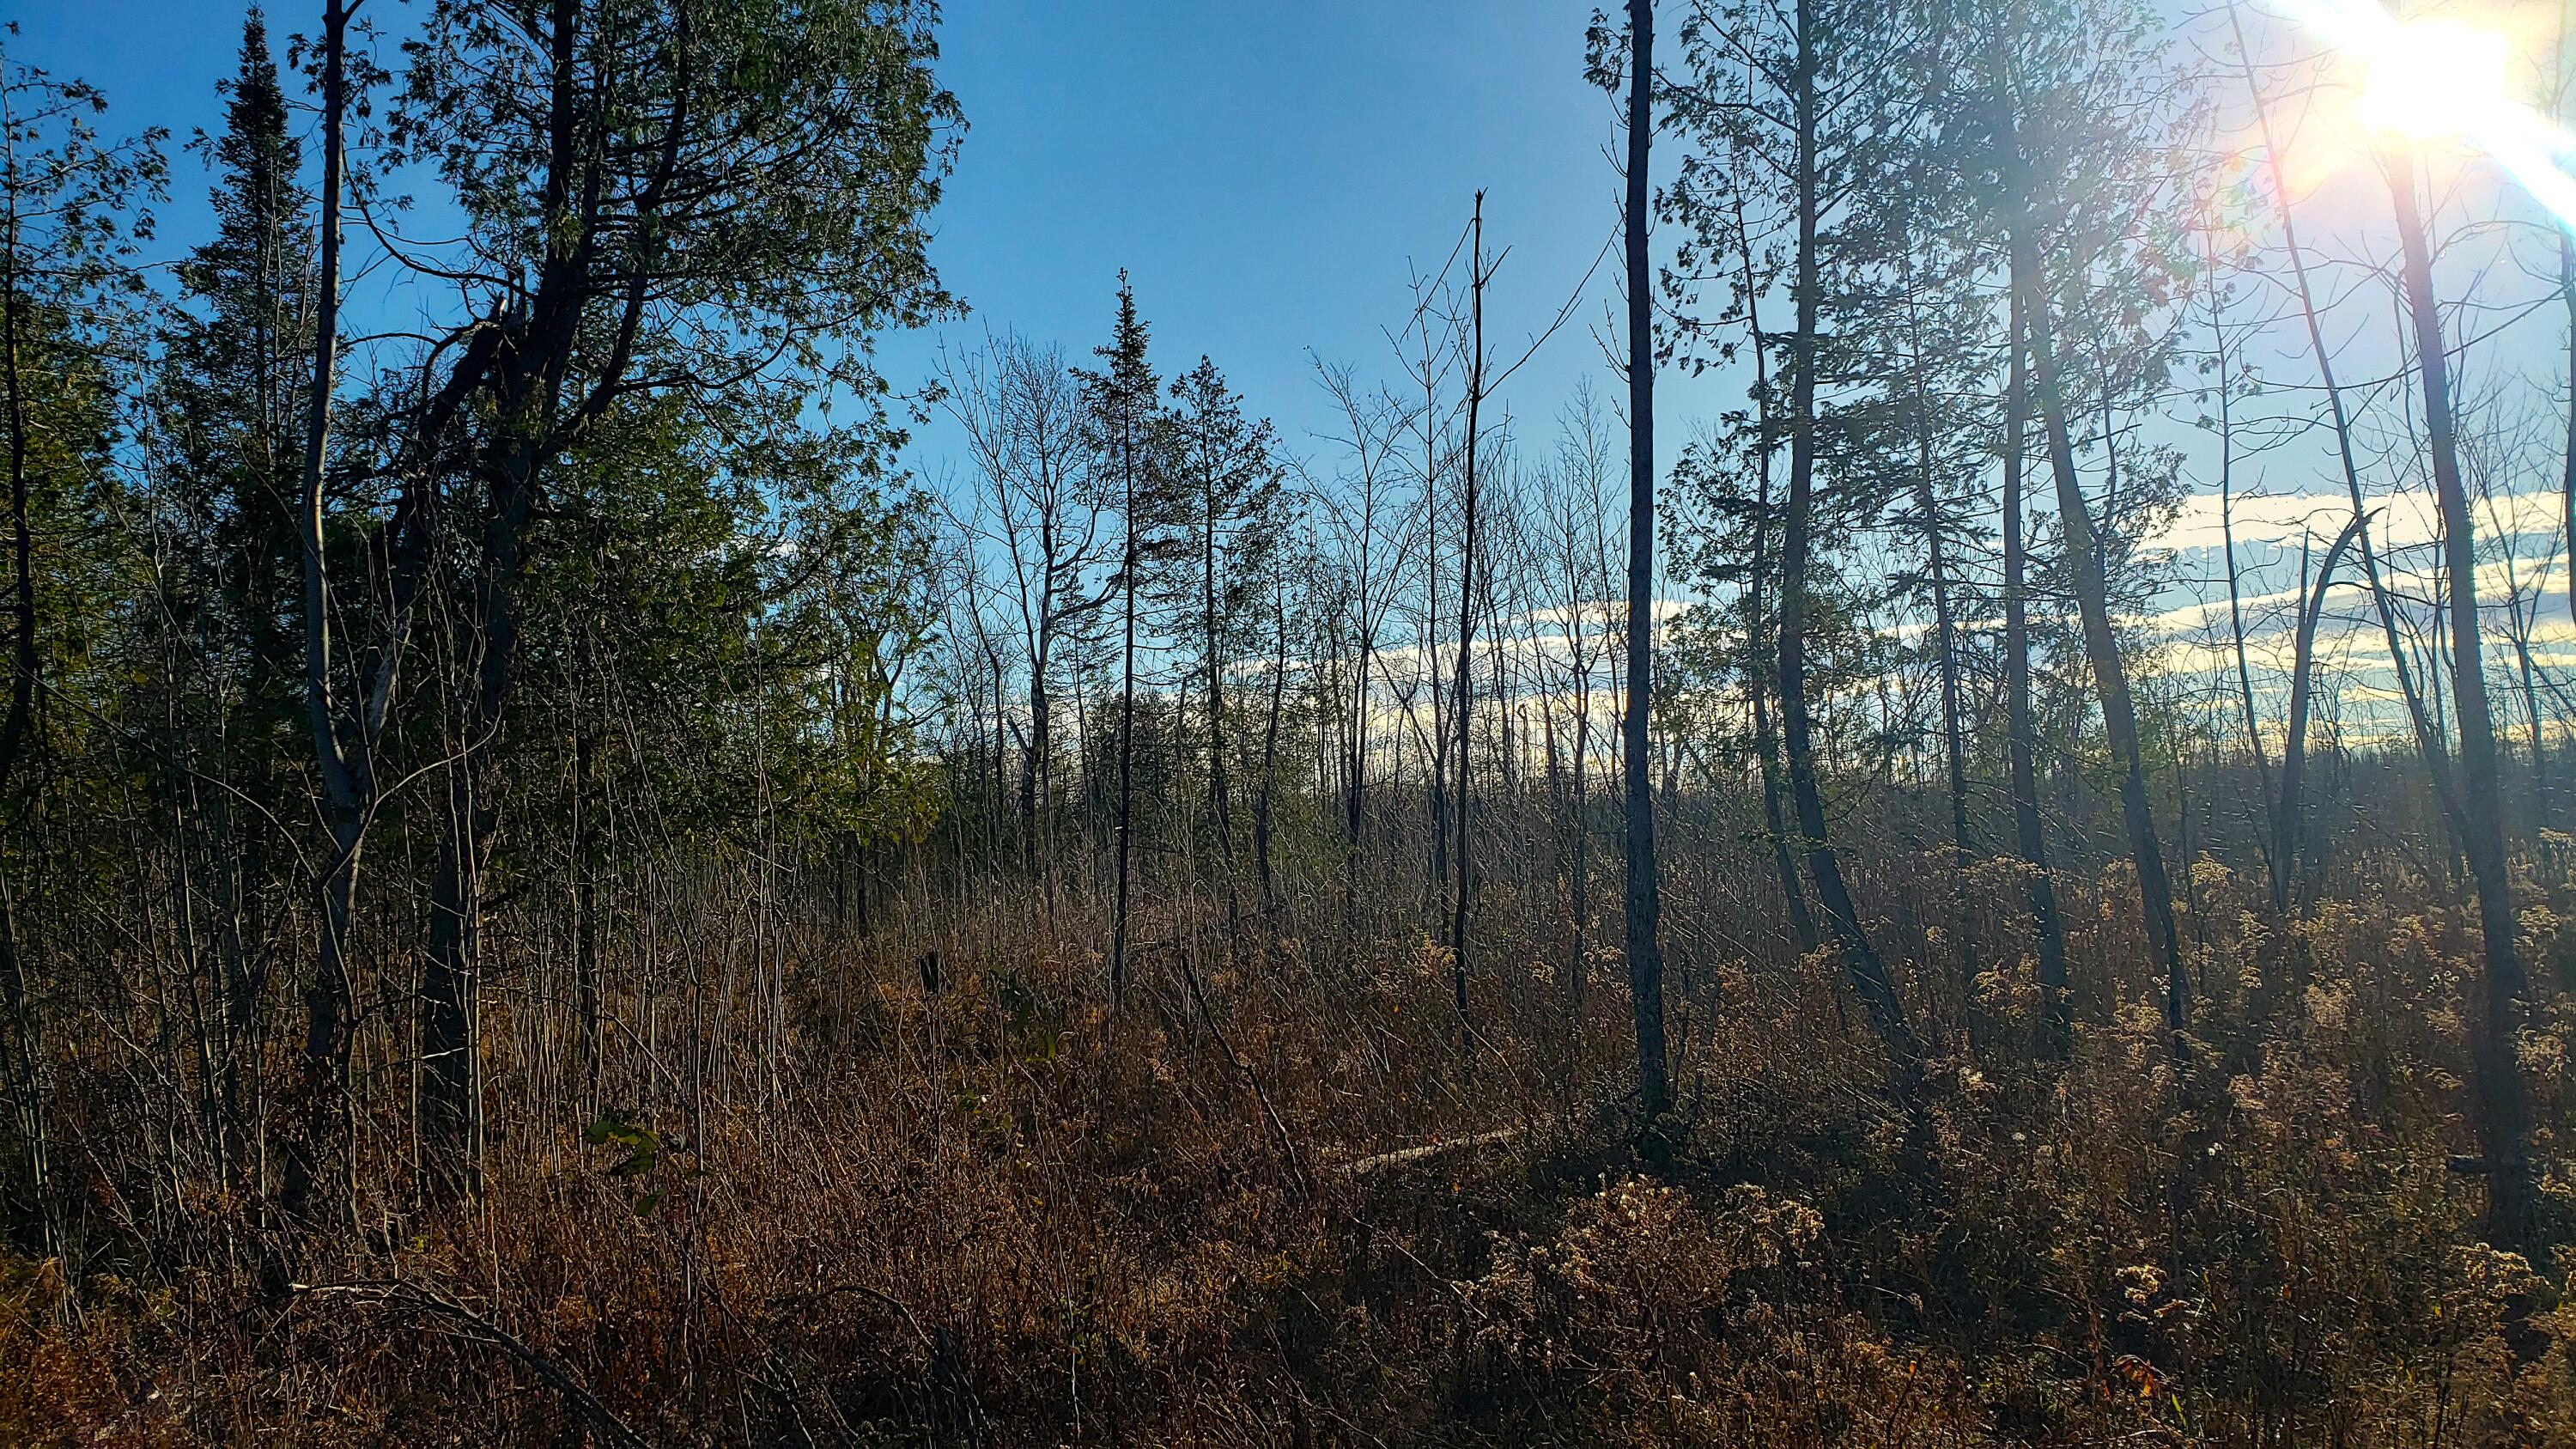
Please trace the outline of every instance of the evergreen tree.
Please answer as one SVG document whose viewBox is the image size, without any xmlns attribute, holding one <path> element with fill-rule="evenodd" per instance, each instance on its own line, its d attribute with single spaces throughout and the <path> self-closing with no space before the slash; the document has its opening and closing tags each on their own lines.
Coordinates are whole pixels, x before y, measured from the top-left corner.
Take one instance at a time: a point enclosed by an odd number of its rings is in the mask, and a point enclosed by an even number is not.
<svg viewBox="0 0 2576 1449">
<path fill-rule="evenodd" d="M 220 1156 L 237 1171 L 260 1157 L 250 1139 L 259 1131 L 264 998 L 271 965 L 280 862 L 292 846 L 277 837 L 278 817 L 239 802 L 275 800 L 289 781 L 298 738 L 300 546 L 293 525 L 310 354 L 309 209 L 297 182 L 301 161 L 261 13 L 246 17 L 236 76 L 227 84 L 226 129 L 194 146 L 213 168 L 216 233 L 177 268 L 182 303 L 162 329 L 162 359 L 149 431 L 158 516 L 172 546 L 160 552 L 158 685 L 166 698 L 158 756 L 172 765 L 154 776 L 173 826 L 201 843 L 183 857 L 207 906 L 220 1011 L 194 1021 L 210 1072 L 202 1103 Z"/>
<path fill-rule="evenodd" d="M 1680 26 L 1683 79 L 1672 88 L 1676 121 L 1702 145 L 1686 162 L 1666 204 L 1686 228 L 1681 289 L 1689 301 L 1696 266 L 1711 264 L 1739 317 L 1775 291 L 1785 290 L 1790 324 L 1774 338 L 1782 366 L 1771 376 L 1757 450 L 1786 442 L 1787 473 L 1779 520 L 1777 676 L 1790 805 L 1807 873 L 1846 976 L 1889 1056 L 1899 1096 L 1917 1098 L 1923 1050 L 1896 985 L 1858 910 L 1830 833 L 1816 738 L 1815 703 L 1826 695 L 1811 655 L 1825 628 L 1831 543 L 1874 521 L 1888 504 L 1887 478 L 1866 467 L 1865 430 L 1881 404 L 1867 357 L 1878 329 L 1861 300 L 1886 260 L 1876 215 L 1923 123 L 1904 103 L 1917 95 L 1924 54 L 1906 13 L 1868 0 L 1800 0 L 1789 7 L 1697 6 Z"/>
<path fill-rule="evenodd" d="M 880 328 L 923 323 L 951 306 L 928 261 L 926 224 L 951 152 L 954 100 L 932 80 L 933 12 L 925 5 L 775 0 L 565 0 L 525 14 L 460 0 L 438 0 L 411 45 L 406 89 L 389 122 L 397 159 L 427 163 L 463 203 L 480 296 L 437 348 L 414 449 L 456 460 L 415 480 L 411 517 L 447 516 L 466 545 L 442 556 L 427 533 L 405 545 L 405 568 L 455 577 L 446 835 L 432 877 L 419 1015 L 426 1062 L 419 1114 L 434 1179 L 470 1184 L 484 1142 L 475 1001 L 482 958 L 479 881 L 499 832 L 499 743 L 511 716 L 529 624 L 531 570 L 570 537 L 554 527 L 553 474 L 625 410 L 677 397 L 751 449 L 805 446 L 805 409 L 818 392 L 857 402 L 860 420 L 828 428 L 876 461 L 897 441 L 868 342 Z M 464 497 L 435 496 L 460 480 Z"/>
<path fill-rule="evenodd" d="M 0 25 L 0 429 L 6 472 L 0 542 L 7 558 L 0 612 L 0 890 L 0 1083 L 7 1091 L 14 1162 L 0 1184 L 0 1227 L 41 1254 L 61 1249 L 67 1204 L 53 1183 L 42 1046 L 50 991 L 22 923 L 32 913 L 100 908 L 82 897 L 113 880 L 116 867 L 81 850 L 46 853 L 39 839 L 85 817 L 96 801 L 82 796 L 122 784 L 100 727 L 111 718 L 124 649 L 122 619 L 140 590 L 100 523 L 129 506 L 111 457 L 121 432 L 117 398 L 135 353 L 133 243 L 152 231 L 147 202 L 158 195 L 164 172 L 157 130 L 120 143 L 102 139 L 95 124 L 107 101 L 95 88 L 19 63 L 7 53 L 16 27 Z"/>
<path fill-rule="evenodd" d="M 226 130 L 195 145 L 217 172 L 210 199 L 218 228 L 176 271 L 185 304 L 166 330 L 156 429 L 173 500 L 203 531 L 205 581 L 197 601 L 208 615 L 201 636 L 210 658 L 228 664 L 245 690 L 259 693 L 257 726 L 281 726 L 284 682 L 295 675 L 291 635 L 298 556 L 291 521 L 310 345 L 309 205 L 297 182 L 302 164 L 261 13 L 254 9 L 245 21 L 237 75 L 227 84 Z"/>
<path fill-rule="evenodd" d="M 1224 865 L 1230 930 L 1240 921 L 1228 773 L 1224 683 L 1230 644 L 1278 540 L 1281 472 L 1274 458 L 1277 437 L 1268 420 L 1250 421 L 1214 363 L 1203 355 L 1196 367 L 1170 384 L 1171 491 L 1177 531 L 1186 541 L 1188 563 L 1163 591 L 1189 613 L 1196 637 L 1206 716 L 1205 739 L 1208 813 Z"/>
<path fill-rule="evenodd" d="M 2170 1052 L 2181 1059 L 2189 985 L 2148 780 L 2138 714 L 2113 615 L 2116 577 L 2133 591 L 2149 576 L 2126 566 L 2144 520 L 2177 483 L 2171 455 L 2121 453 L 2120 416 L 2147 406 L 2168 372 L 2172 333 L 2163 325 L 2189 269 L 2178 229 L 2139 220 L 2173 214 L 2181 151 L 2163 143 L 2187 124 L 2191 91 L 2167 73 L 2162 22 L 2131 0 L 2040 0 L 2007 13 L 1980 9 L 1961 27 L 1962 69 L 1980 73 L 1978 86 L 1961 90 L 1960 133 L 1983 157 L 1972 169 L 1984 194 L 1986 234 L 2003 259 L 2016 369 L 2027 369 L 2013 393 L 2017 415 L 2040 423 L 2040 456 L 2053 484 L 2062 544 L 2060 561 L 2077 604 L 2082 643 L 2118 785 L 2146 931 L 2164 976 L 2164 1012 Z M 2100 452 L 2105 482 L 2098 518 L 2078 472 L 2078 449 Z"/>
<path fill-rule="evenodd" d="M 1122 602 L 1114 828 L 1115 874 L 1110 985 L 1113 1000 L 1124 999 L 1133 848 L 1138 600 L 1142 572 L 1167 549 L 1169 420 L 1160 405 L 1158 380 L 1148 360 L 1149 326 L 1137 313 L 1132 285 L 1122 268 L 1112 340 L 1094 351 L 1104 364 L 1098 370 L 1080 372 L 1089 414 L 1090 434 L 1122 523 L 1121 563 L 1114 584 Z"/>
</svg>

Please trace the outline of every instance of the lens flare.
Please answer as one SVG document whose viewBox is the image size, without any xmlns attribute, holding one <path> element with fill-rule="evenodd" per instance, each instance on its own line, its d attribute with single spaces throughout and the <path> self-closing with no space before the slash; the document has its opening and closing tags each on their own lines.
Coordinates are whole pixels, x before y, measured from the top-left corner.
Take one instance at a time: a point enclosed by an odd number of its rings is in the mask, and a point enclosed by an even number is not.
<svg viewBox="0 0 2576 1449">
<path fill-rule="evenodd" d="M 2503 99 L 2508 48 L 2502 34 L 2437 19 L 2401 24 L 2393 41 L 2364 56 L 2368 76 L 2355 113 L 2368 125 L 2419 140 L 2442 140 L 2467 136 L 2490 118 L 2486 113 L 2509 104 Z"/>
<path fill-rule="evenodd" d="M 2561 166 L 2558 158 L 2576 154 L 2576 139 L 2543 115 L 2507 96 L 2508 41 L 2498 32 L 2440 17 L 2398 22 L 2375 0 L 2285 0 L 2285 8 L 2362 66 L 2366 77 L 2355 113 L 2362 124 L 2418 144 L 2452 142 L 2487 155 L 2571 230 L 2576 230 L 2576 183 Z"/>
</svg>

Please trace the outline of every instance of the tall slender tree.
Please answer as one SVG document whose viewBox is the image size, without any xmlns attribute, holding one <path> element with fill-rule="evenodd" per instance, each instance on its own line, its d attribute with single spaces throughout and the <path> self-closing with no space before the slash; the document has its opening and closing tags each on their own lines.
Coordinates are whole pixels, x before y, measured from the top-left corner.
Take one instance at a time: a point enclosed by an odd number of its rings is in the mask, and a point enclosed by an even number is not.
<svg viewBox="0 0 2576 1449">
<path fill-rule="evenodd" d="M 1481 491 L 1482 411 L 1489 379 L 1484 323 L 1485 292 L 1492 275 L 1483 244 L 1483 190 L 1475 194 L 1468 241 L 1469 311 L 1464 342 L 1465 428 L 1461 456 L 1458 628 L 1449 723 L 1455 737 L 1455 847 L 1450 857 L 1448 929 L 1456 1010 L 1463 1024 L 1468 1021 L 1468 932 L 1475 882 L 1472 854 L 1473 786 L 1471 747 L 1472 660 L 1476 625 L 1480 611 L 1480 586 L 1490 586 L 1477 570 L 1486 561 L 1486 503 Z"/>
<path fill-rule="evenodd" d="M 50 1120 L 44 1099 L 39 1002 L 19 917 L 20 882 L 35 841 L 26 825 L 45 796 L 62 724 L 75 711 L 52 707 L 53 696 L 83 662 L 82 631 L 105 603 L 83 587 L 96 563 L 86 546 L 109 500 L 107 459 L 115 433 L 113 364 L 132 325 L 128 305 L 139 283 L 131 264 L 133 242 L 150 228 L 132 209 L 158 194 L 164 173 L 159 131 L 110 142 L 95 127 L 106 97 L 88 84 L 59 79 L 10 55 L 15 27 L 0 27 L 0 429 L 5 429 L 7 582 L 4 704 L 0 704 L 0 1011 L 0 1085 L 6 1085 L 21 1162 L 1 1197 L 28 1210 L 5 1225 L 13 1236 L 48 1254 L 62 1247 L 64 1202 L 53 1181 Z"/>
<path fill-rule="evenodd" d="M 344 0 L 326 0 L 322 57 L 323 159 L 314 287 L 315 307 L 297 523 L 304 637 L 304 680 L 310 741 L 326 795 L 330 843 L 320 882 L 322 931 L 306 992 L 306 1022 L 302 1056 L 303 1117 L 287 1156 L 281 1204 L 290 1220 L 304 1217 L 327 1154 L 335 1142 L 349 1173 L 355 1173 L 347 1133 L 346 1027 L 355 995 L 348 964 L 348 939 L 364 832 L 375 795 L 373 736 L 381 730 L 382 712 L 360 709 L 357 731 L 344 733 L 344 712 L 335 705 L 330 592 L 325 550 L 325 475 L 331 441 L 333 396 L 340 343 L 338 321 L 348 113 L 347 32 L 350 12 Z M 385 700 L 401 640 L 393 640 L 374 699 Z M 354 1193 L 344 1193 L 346 1211 L 355 1214 Z"/>
<path fill-rule="evenodd" d="M 2028 367 L 2015 391 L 2041 424 L 2041 455 L 2053 483 L 2067 572 L 2076 597 L 2083 644 L 2119 787 L 2147 937 L 2163 976 L 2166 1032 L 2170 1054 L 2182 1060 L 2189 982 L 2149 790 L 2135 703 L 2111 615 L 2109 527 L 2118 521 L 2115 410 L 2150 390 L 2164 371 L 2171 338 L 2151 324 L 2187 265 L 2156 232 L 2130 223 L 2172 199 L 2171 152 L 2156 142 L 2184 121 L 2174 113 L 2187 93 L 2165 84 L 2162 28 L 2144 9 L 2121 0 L 1987 14 L 1963 34 L 1984 74 L 1970 104 L 1983 106 L 1993 193 L 1989 223 L 1999 240 L 2015 329 L 2014 363 Z M 2061 306 L 2099 337 L 2095 367 L 2108 483 L 2102 523 L 2095 522 L 2077 471 L 2072 348 L 2058 334 Z M 2144 97 L 2115 112 L 2112 97 Z"/>
<path fill-rule="evenodd" d="M 1104 365 L 1082 375 L 1093 441 L 1116 493 L 1122 536 L 1119 571 L 1114 581 L 1121 607 L 1112 941 L 1109 985 L 1113 1001 L 1123 1001 L 1127 984 L 1133 838 L 1138 626 L 1138 598 L 1143 570 L 1164 552 L 1169 425 L 1158 399 L 1159 386 L 1148 359 L 1149 326 L 1137 313 L 1132 285 L 1122 268 L 1112 340 L 1094 351 Z"/>
<path fill-rule="evenodd" d="M 1865 520 L 1882 506 L 1838 390 L 1867 328 L 1844 325 L 1864 274 L 1881 260 L 1874 206 L 1856 202 L 1885 183 L 1914 126 L 1889 103 L 1910 60 L 1908 33 L 1884 7 L 1829 0 L 1804 0 L 1773 11 L 1699 5 L 1681 27 L 1687 82 L 1672 85 L 1676 116 L 1708 149 L 1687 166 L 1672 203 L 1703 252 L 1717 256 L 1734 246 L 1758 246 L 1759 261 L 1726 278 L 1742 306 L 1784 284 L 1791 313 L 1788 329 L 1776 331 L 1776 424 L 1788 457 L 1779 521 L 1776 693 L 1796 847 L 1841 968 L 1890 1061 L 1895 1092 L 1911 1102 L 1919 1095 L 1921 1046 L 1892 976 L 1862 921 L 1828 826 L 1815 723 L 1811 654 L 1821 634 L 1819 536 L 1834 536 L 1826 518 Z M 1760 213 L 1749 225 L 1740 207 Z"/>
<path fill-rule="evenodd" d="M 1241 914 L 1228 760 L 1225 684 L 1229 649 L 1277 539 L 1281 475 L 1275 459 L 1276 433 L 1267 420 L 1251 420 L 1213 362 L 1204 356 L 1194 368 L 1170 384 L 1172 489 L 1176 523 L 1191 543 L 1188 576 L 1166 587 L 1195 623 L 1206 716 L 1204 747 L 1208 822 L 1224 867 L 1229 931 L 1239 930 Z"/>
<path fill-rule="evenodd" d="M 2460 467 L 2449 361 L 2432 274 L 2432 255 L 2416 193 L 2414 157 L 2402 139 L 2383 152 L 2401 246 L 2401 278 L 2442 535 L 2453 698 L 2459 731 L 2457 841 L 2475 882 L 2484 970 L 2483 999 L 2470 1031 L 2478 1134 L 2489 1195 L 2487 1232 L 2498 1246 L 2519 1250 L 2533 1245 L 2538 1228 L 2535 1168 L 2530 1158 L 2528 1098 L 2517 1056 L 2528 983 L 2517 947 L 2495 734 L 2483 663 L 2475 531 Z"/>
<path fill-rule="evenodd" d="M 1628 0 L 1628 28 L 1624 240 L 1630 439 L 1629 542 L 1627 590 L 1627 685 L 1621 720 L 1625 827 L 1625 951 L 1631 988 L 1642 1119 L 1649 1142 L 1660 1140 L 1658 1122 L 1670 1105 L 1659 929 L 1658 863 L 1650 770 L 1649 704 L 1653 696 L 1656 610 L 1655 585 L 1654 301 L 1657 283 L 1650 246 L 1650 148 L 1655 128 L 1654 8 L 1651 0 Z"/>
<path fill-rule="evenodd" d="M 265 804 L 285 796 L 296 729 L 294 614 L 298 585 L 297 533 L 292 523 L 304 372 L 309 365 L 310 214 L 299 181 L 301 162 L 262 15 L 248 15 L 221 133 L 196 145 L 215 170 L 215 235 L 176 269 L 182 302 L 162 331 L 163 361 L 144 428 L 147 486 L 171 545 L 158 572 L 165 704 L 159 787 L 173 825 L 203 844 L 180 855 L 193 892 L 206 899 L 216 1006 L 212 1023 L 199 1023 L 203 1102 L 220 1166 L 245 1193 L 266 1194 L 255 1173 L 263 1112 L 264 995 L 279 936 L 261 923 L 276 914 L 288 844 Z"/>
</svg>

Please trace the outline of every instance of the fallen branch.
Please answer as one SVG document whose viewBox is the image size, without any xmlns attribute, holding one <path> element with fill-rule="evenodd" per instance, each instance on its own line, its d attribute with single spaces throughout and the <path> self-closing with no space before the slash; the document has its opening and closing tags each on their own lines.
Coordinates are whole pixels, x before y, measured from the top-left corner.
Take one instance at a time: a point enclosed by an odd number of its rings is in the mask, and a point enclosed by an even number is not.
<svg viewBox="0 0 2576 1449">
<path fill-rule="evenodd" d="M 613 1443 L 629 1449 L 649 1449 L 645 1440 L 613 1414 L 596 1396 L 564 1370 L 515 1335 L 458 1302 L 424 1286 L 404 1280 L 394 1279 L 320 1285 L 290 1284 L 291 1292 L 305 1298 L 341 1297 L 401 1308 L 454 1322 L 483 1341 L 503 1350 L 564 1396 Z"/>
<path fill-rule="evenodd" d="M 1351 1177 L 1361 1176 L 1477 1147 L 1508 1141 L 1520 1136 L 1524 1128 L 1515 1125 L 1488 1131 L 1370 1155 L 1339 1165 L 1334 1169 L 1339 1175 Z"/>
</svg>

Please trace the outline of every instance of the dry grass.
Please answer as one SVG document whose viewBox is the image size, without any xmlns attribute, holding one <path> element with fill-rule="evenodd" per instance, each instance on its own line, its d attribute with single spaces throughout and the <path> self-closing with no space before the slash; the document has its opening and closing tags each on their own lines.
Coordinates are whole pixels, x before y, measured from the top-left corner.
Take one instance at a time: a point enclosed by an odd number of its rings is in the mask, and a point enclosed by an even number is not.
<svg viewBox="0 0 2576 1449">
<path fill-rule="evenodd" d="M 270 1297 L 249 1270 L 175 1269 L 145 1287 L 18 1263 L 0 1281 L 0 1440 L 12 1443 L 734 1443 L 2535 1444 L 2576 1442 L 2561 1264 L 2535 1268 L 2474 1243 L 2475 1185 L 2444 1169 L 2463 1139 L 2457 1019 L 2469 945 L 2448 909 L 2337 902 L 2294 931 L 2267 926 L 2246 885 L 2211 865 L 2199 874 L 2206 1066 L 2177 1081 L 2107 923 L 2075 943 L 2097 951 L 2079 1061 L 2057 1075 L 2013 1064 L 2027 981 L 2003 926 L 1985 935 L 1984 1040 L 1934 1073 L 1935 1174 L 1903 1170 L 1904 1133 L 1822 963 L 1725 962 L 1679 1012 L 1684 1145 L 1660 1180 L 1641 1178 L 1623 1143 L 1624 1000 L 1604 962 L 1580 1012 L 1566 1011 L 1544 961 L 1480 972 L 1474 1034 L 1461 1032 L 1438 952 L 1259 939 L 1232 953 L 1175 917 L 1149 922 L 1136 993 L 1115 1013 L 1097 1002 L 1091 952 L 1005 921 L 943 922 L 944 989 L 927 994 L 911 961 L 926 933 L 894 926 L 858 955 L 801 942 L 786 1072 L 773 1090 L 713 1090 L 681 1068 L 613 1074 L 614 1121 L 517 1105 L 480 1197 L 420 1216 L 371 1191 L 366 1241 L 309 1244 L 300 1275 L 325 1291 Z M 2545 1124 L 2568 1122 L 2567 1021 L 2552 1015 L 2525 1042 Z M 1957 964 L 1925 935 L 1916 995 Z M 2545 910 L 2528 923 L 2553 971 L 2567 951 Z M 498 1058 L 495 1097 L 526 1090 Z M 1349 1171 L 1369 1154 L 1441 1148 Z"/>
</svg>

